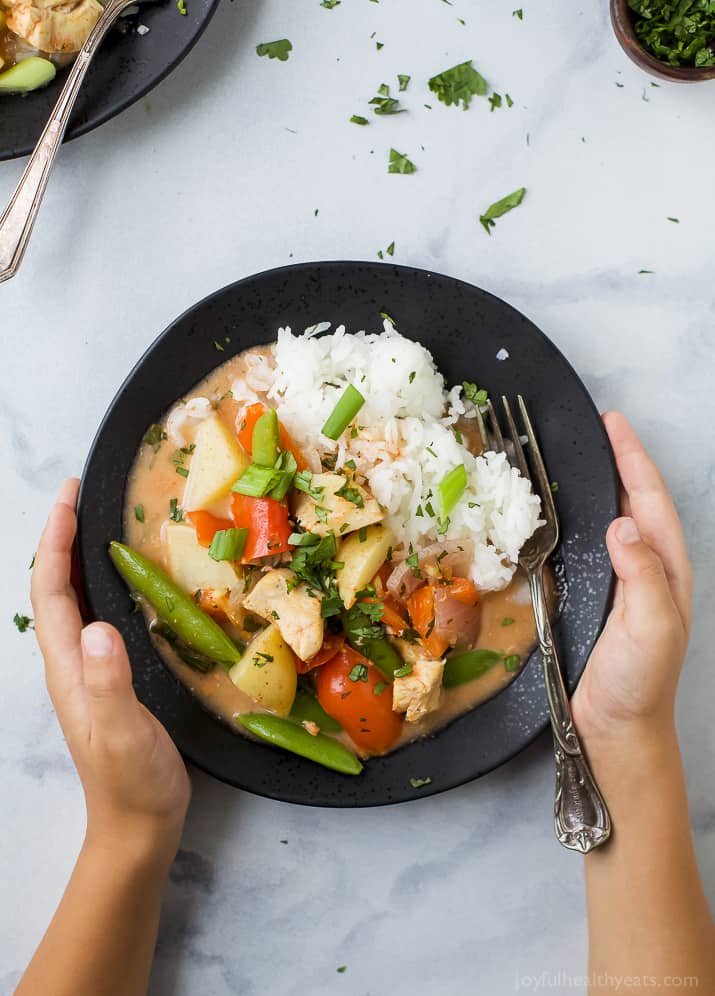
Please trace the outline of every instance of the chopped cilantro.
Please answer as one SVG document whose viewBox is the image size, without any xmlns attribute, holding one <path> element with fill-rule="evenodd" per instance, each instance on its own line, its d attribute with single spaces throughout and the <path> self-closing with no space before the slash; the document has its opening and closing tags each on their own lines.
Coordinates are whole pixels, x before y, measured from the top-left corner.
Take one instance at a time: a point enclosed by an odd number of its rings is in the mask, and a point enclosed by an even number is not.
<svg viewBox="0 0 715 996">
<path fill-rule="evenodd" d="M 410 161 L 408 157 L 404 154 L 399 152 L 393 148 L 390 148 L 388 172 L 392 174 L 413 174 L 417 168 L 414 163 Z"/>
<path fill-rule="evenodd" d="M 500 94 L 494 91 L 489 98 L 490 110 L 492 112 L 496 109 L 502 107 L 502 98 Z"/>
<path fill-rule="evenodd" d="M 188 12 L 185 5 L 185 0 L 177 0 L 177 6 L 178 10 L 181 15 L 186 16 Z"/>
<path fill-rule="evenodd" d="M 670 0 L 628 0 L 628 5 L 633 13 L 633 23 L 636 36 L 642 45 L 658 59 L 672 66 L 686 66 L 703 67 L 715 65 L 715 55 L 713 49 L 713 39 L 715 35 L 715 4 L 710 0 L 681 0 L 677 2 Z"/>
<path fill-rule="evenodd" d="M 152 447 L 155 453 L 158 452 L 162 442 L 167 439 L 167 435 L 161 425 L 155 423 L 150 426 L 143 436 L 142 442 Z"/>
<path fill-rule="evenodd" d="M 523 8 L 519 8 L 512 11 L 512 16 L 518 18 L 519 20 L 523 20 Z"/>
<path fill-rule="evenodd" d="M 432 781 L 431 777 L 421 778 L 411 777 L 409 781 L 412 788 L 417 789 L 429 785 Z"/>
<path fill-rule="evenodd" d="M 343 965 L 339 966 L 336 970 L 336 972 L 341 974 L 346 972 L 347 966 Z M 377 0 L 374 1 L 377 2 Z"/>
<path fill-rule="evenodd" d="M 217 351 L 221 351 L 221 352 L 225 351 L 224 347 L 221 343 L 216 340 L 214 340 L 214 347 Z"/>
<path fill-rule="evenodd" d="M 558 492 L 560 488 L 558 481 L 554 481 L 550 483 L 550 489 L 552 493 L 558 493 Z"/>
<path fill-rule="evenodd" d="M 390 257 L 394 256 L 395 248 L 395 241 L 393 240 L 388 246 L 385 251 Z"/>
<path fill-rule="evenodd" d="M 353 682 L 361 681 L 366 683 L 368 680 L 368 669 L 367 664 L 359 663 L 354 665 L 348 675 L 349 680 Z"/>
<path fill-rule="evenodd" d="M 288 61 L 289 54 L 293 47 L 291 43 L 288 39 L 280 39 L 275 41 L 257 45 L 256 50 L 259 57 L 267 56 L 271 59 L 277 59 L 280 61 Z"/>
<path fill-rule="evenodd" d="M 373 695 L 381 695 L 387 686 L 387 682 L 381 681 L 374 686 L 373 691 Z"/>
<path fill-rule="evenodd" d="M 34 629 L 34 621 L 31 617 L 17 613 L 13 617 L 13 622 L 19 632 L 23 633 L 30 629 Z"/>
<path fill-rule="evenodd" d="M 501 621 L 501 626 L 506 627 L 514 624 L 515 622 L 514 618 L 510 617 L 504 617 Z"/>
<path fill-rule="evenodd" d="M 369 120 L 363 116 L 354 114 L 350 117 L 350 122 L 363 126 L 367 125 L 369 124 Z"/>
<path fill-rule="evenodd" d="M 673 223 L 678 224 L 680 223 L 678 218 L 674 217 L 668 217 L 667 220 Z"/>
<path fill-rule="evenodd" d="M 524 196 L 526 192 L 526 188 L 522 187 L 490 205 L 486 212 L 480 216 L 479 220 L 487 234 L 491 234 L 490 229 L 494 227 L 496 219 L 501 217 L 522 203 Z"/>
<path fill-rule="evenodd" d="M 513 106 L 514 102 L 510 95 L 507 92 L 505 95 L 505 99 L 508 107 L 510 108 Z"/>
<path fill-rule="evenodd" d="M 341 3 L 341 0 L 321 0 L 321 6 L 327 9 L 332 9 Z"/>
<path fill-rule="evenodd" d="M 484 96 L 487 92 L 487 82 L 472 65 L 472 61 L 468 60 L 436 75 L 429 80 L 429 89 L 437 95 L 438 99 L 448 106 L 462 102 L 463 109 L 467 111 L 473 96 Z"/>
<path fill-rule="evenodd" d="M 360 491 L 347 482 L 339 490 L 335 492 L 335 495 L 344 499 L 352 503 L 358 507 L 364 507 L 364 498 Z"/>
<path fill-rule="evenodd" d="M 402 667 L 398 668 L 393 672 L 395 678 L 405 677 L 411 674 L 413 670 L 413 664 L 410 662 L 406 662 Z"/>
<path fill-rule="evenodd" d="M 406 90 L 411 78 L 409 75 L 398 74 L 397 79 L 398 79 L 399 89 L 400 92 L 404 92 Z"/>
<path fill-rule="evenodd" d="M 513 654 L 505 657 L 504 662 L 505 671 L 512 672 L 518 670 L 521 665 L 521 659 L 519 655 Z"/>
<path fill-rule="evenodd" d="M 138 522 L 143 523 L 145 522 L 145 512 L 143 504 L 139 504 L 134 507 L 134 512 L 135 518 Z"/>
</svg>

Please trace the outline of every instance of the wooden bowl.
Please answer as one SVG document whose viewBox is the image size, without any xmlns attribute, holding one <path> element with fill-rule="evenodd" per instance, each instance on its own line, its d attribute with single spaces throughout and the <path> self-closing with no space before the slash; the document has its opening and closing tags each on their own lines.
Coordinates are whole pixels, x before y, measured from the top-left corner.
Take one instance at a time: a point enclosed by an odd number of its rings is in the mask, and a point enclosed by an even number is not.
<svg viewBox="0 0 715 996">
<path fill-rule="evenodd" d="M 690 83 L 715 79 L 715 66 L 699 67 L 672 66 L 660 60 L 646 50 L 636 36 L 628 0 L 610 0 L 610 12 L 612 25 L 617 39 L 623 50 L 633 62 L 650 75 L 670 81 Z"/>
</svg>

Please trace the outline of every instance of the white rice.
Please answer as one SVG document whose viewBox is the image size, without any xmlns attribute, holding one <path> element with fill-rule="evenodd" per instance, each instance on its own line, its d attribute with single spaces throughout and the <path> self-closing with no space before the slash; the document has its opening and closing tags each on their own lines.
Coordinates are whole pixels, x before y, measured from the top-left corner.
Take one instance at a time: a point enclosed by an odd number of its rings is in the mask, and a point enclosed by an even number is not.
<svg viewBox="0 0 715 996">
<path fill-rule="evenodd" d="M 330 327 L 327 322 L 294 336 L 288 327 L 279 330 L 273 357 L 253 357 L 248 374 L 233 383 L 233 396 L 250 404 L 264 391 L 277 409 L 280 418 L 317 471 L 321 454 L 335 454 L 338 469 L 351 459 L 386 512 L 386 521 L 403 543 L 396 556 L 406 556 L 411 544 L 417 551 L 440 539 L 456 541 L 472 551 L 471 578 L 482 591 L 505 588 L 514 574 L 519 551 L 540 523 L 540 501 L 527 482 L 509 464 L 504 454 L 488 453 L 476 458 L 456 438 L 452 427 L 460 416 L 475 418 L 474 406 L 462 399 L 459 385 L 448 391 L 429 351 L 418 343 L 403 337 L 385 320 L 383 334 L 347 334 L 343 325 L 330 334 L 319 335 Z M 322 436 L 321 429 L 347 385 L 352 383 L 366 399 L 353 424 L 336 443 Z M 448 472 L 463 463 L 469 482 L 444 534 L 439 535 L 439 483 Z"/>
</svg>

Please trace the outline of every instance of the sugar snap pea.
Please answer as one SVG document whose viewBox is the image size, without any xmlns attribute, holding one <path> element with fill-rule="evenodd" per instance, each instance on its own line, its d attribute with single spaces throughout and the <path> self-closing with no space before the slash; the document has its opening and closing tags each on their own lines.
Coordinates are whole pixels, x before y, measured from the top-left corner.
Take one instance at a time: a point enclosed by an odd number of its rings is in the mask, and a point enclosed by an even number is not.
<svg viewBox="0 0 715 996">
<path fill-rule="evenodd" d="M 321 731 L 329 733 L 341 732 L 343 728 L 337 721 L 324 710 L 314 695 L 304 689 L 298 689 L 291 710 L 289 718 L 299 723 L 306 721 L 314 722 L 319 726 Z"/>
<path fill-rule="evenodd" d="M 195 603 L 168 575 L 149 559 L 126 545 L 113 540 L 109 548 L 110 559 L 132 592 L 144 598 L 183 643 L 207 658 L 225 665 L 233 664 L 241 658 L 243 649 L 228 636 L 215 621 L 199 608 Z"/>
<path fill-rule="evenodd" d="M 322 733 L 313 736 L 302 727 L 291 720 L 272 715 L 257 713 L 247 713 L 236 717 L 243 727 L 260 739 L 294 753 L 323 766 L 344 774 L 357 775 L 362 771 L 363 766 L 359 759 L 340 742 Z"/>
<path fill-rule="evenodd" d="M 393 682 L 395 672 L 404 666 L 404 661 L 390 643 L 385 638 L 376 638 L 365 641 L 361 646 L 354 647 L 372 662 L 389 682 Z"/>
<path fill-rule="evenodd" d="M 443 678 L 443 686 L 449 688 L 464 684 L 483 675 L 497 663 L 503 660 L 503 655 L 497 651 L 485 649 L 478 649 L 450 656 L 446 660 Z"/>
</svg>

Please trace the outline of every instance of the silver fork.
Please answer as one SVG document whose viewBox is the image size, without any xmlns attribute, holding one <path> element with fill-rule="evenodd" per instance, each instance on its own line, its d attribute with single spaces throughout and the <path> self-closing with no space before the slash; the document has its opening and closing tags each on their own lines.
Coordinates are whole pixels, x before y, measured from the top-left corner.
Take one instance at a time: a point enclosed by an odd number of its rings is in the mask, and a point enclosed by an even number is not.
<svg viewBox="0 0 715 996">
<path fill-rule="evenodd" d="M 607 841 L 611 831 L 611 822 L 606 804 L 596 784 L 576 734 L 551 628 L 543 578 L 544 566 L 559 542 L 559 527 L 550 482 L 524 399 L 519 394 L 518 403 L 534 471 L 532 476 L 508 400 L 501 397 L 513 451 L 508 451 L 493 404 L 487 401 L 487 419 L 477 407 L 477 417 L 483 448 L 505 453 L 541 497 L 543 524 L 521 549 L 519 562 L 528 579 L 542 659 L 549 712 L 553 735 L 556 766 L 556 786 L 554 808 L 554 823 L 558 840 L 565 847 L 585 854 Z"/>
<path fill-rule="evenodd" d="M 29 160 L 11 200 L 0 218 L 0 283 L 14 276 L 22 261 L 41 203 L 55 158 L 65 132 L 79 91 L 92 59 L 109 29 L 125 9 L 142 0 L 108 0 L 103 11 L 76 57 L 48 121 Z"/>
</svg>

